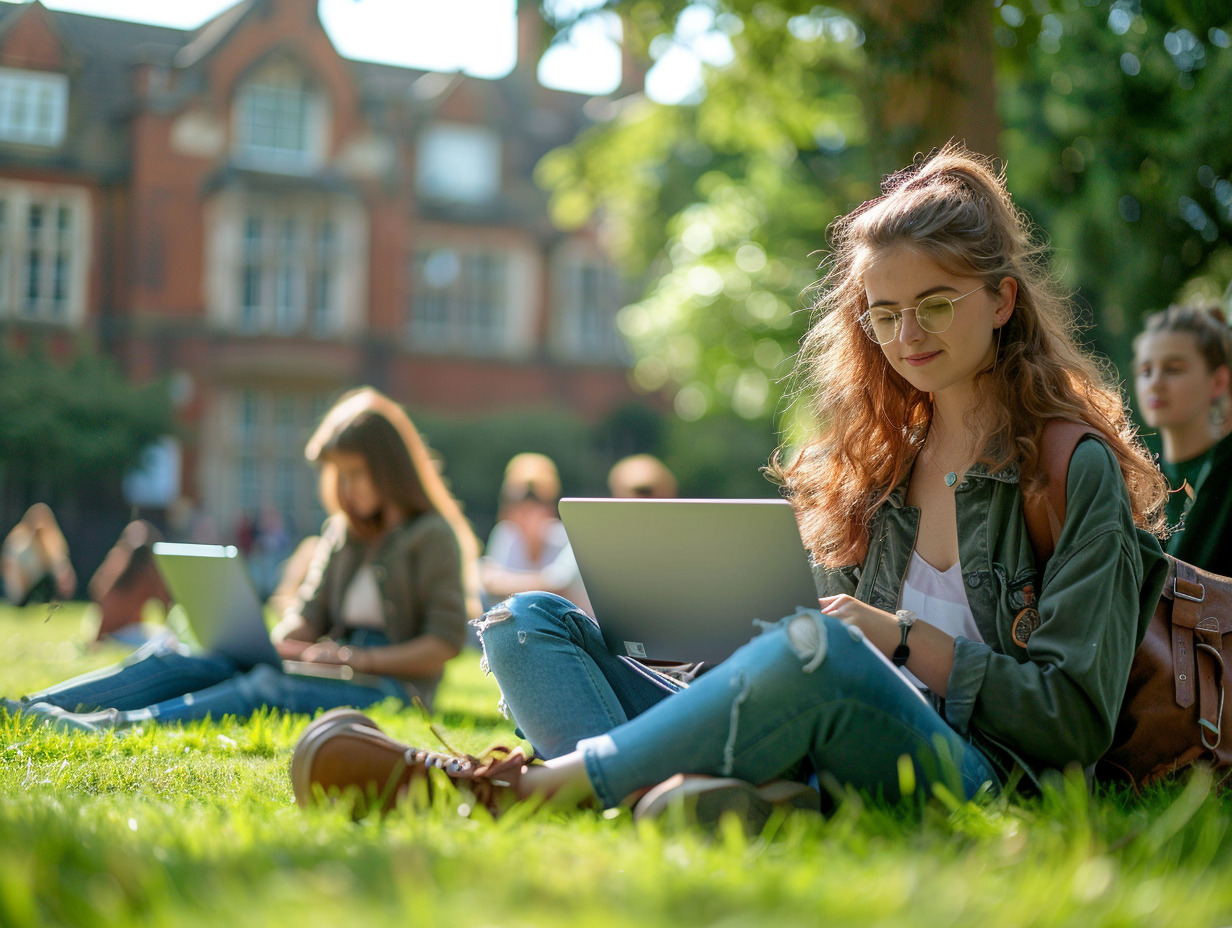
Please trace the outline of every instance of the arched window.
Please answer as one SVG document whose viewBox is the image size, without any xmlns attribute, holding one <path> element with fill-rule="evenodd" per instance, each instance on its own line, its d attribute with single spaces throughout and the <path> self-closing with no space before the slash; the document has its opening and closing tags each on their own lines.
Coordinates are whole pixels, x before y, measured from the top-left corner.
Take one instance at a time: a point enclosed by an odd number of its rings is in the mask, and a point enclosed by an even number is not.
<svg viewBox="0 0 1232 928">
<path fill-rule="evenodd" d="M 233 117 L 235 152 L 238 161 L 257 169 L 298 174 L 315 168 L 323 159 L 329 110 L 325 97 L 293 62 L 285 59 L 267 64 L 247 79 L 236 93 Z"/>
</svg>

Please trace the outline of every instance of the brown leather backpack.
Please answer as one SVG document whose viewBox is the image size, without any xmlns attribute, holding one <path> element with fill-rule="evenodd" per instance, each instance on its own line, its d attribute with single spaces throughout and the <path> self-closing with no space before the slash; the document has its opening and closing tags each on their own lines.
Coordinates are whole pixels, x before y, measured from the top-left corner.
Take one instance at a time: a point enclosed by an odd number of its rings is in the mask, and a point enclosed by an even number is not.
<svg viewBox="0 0 1232 928">
<path fill-rule="evenodd" d="M 1136 787 L 1147 785 L 1201 761 L 1216 768 L 1232 768 L 1232 704 L 1225 701 L 1232 655 L 1232 578 L 1211 574 L 1168 555 L 1169 567 L 1164 589 L 1145 636 L 1134 657 L 1111 748 L 1096 765 L 1096 777 L 1130 782 Z M 1089 425 L 1054 419 L 1043 428 L 1040 466 L 1049 475 L 1044 495 L 1024 508 L 1028 531 L 1041 571 L 1054 550 L 1065 518 L 1065 497 L 1069 465 L 1076 444 L 1086 434 L 1101 434 Z"/>
</svg>

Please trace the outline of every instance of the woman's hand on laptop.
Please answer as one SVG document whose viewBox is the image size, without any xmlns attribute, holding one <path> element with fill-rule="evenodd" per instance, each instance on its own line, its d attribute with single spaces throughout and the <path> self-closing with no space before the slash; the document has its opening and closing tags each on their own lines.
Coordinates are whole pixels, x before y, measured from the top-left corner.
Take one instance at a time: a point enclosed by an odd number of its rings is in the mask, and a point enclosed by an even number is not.
<svg viewBox="0 0 1232 928">
<path fill-rule="evenodd" d="M 846 624 L 858 627 L 864 633 L 865 637 L 888 657 L 894 650 L 899 638 L 897 619 L 894 615 L 869 605 L 846 594 L 820 598 L 821 611 L 837 618 Z"/>
<path fill-rule="evenodd" d="M 316 663 L 337 664 L 349 664 L 350 649 L 341 647 L 337 642 L 329 639 L 310 644 L 301 653 L 300 660 Z"/>
<path fill-rule="evenodd" d="M 275 646 L 281 658 L 292 660 L 303 660 L 303 653 L 314 644 L 311 642 L 287 638 L 279 640 L 275 640 Z"/>
</svg>

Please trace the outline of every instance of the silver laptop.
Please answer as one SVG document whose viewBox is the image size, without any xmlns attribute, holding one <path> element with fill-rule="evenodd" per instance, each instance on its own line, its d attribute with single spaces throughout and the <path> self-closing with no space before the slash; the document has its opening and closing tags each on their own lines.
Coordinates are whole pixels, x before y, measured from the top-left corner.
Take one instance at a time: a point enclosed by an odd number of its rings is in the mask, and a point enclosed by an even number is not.
<svg viewBox="0 0 1232 928">
<path fill-rule="evenodd" d="M 565 498 L 558 505 L 596 619 L 611 651 L 617 655 L 649 660 L 719 663 L 758 632 L 752 620 L 773 621 L 795 612 L 798 606 L 817 608 L 818 594 L 793 511 L 785 500 L 607 499 Z"/>
<path fill-rule="evenodd" d="M 261 664 L 281 666 L 285 673 L 344 680 L 374 686 L 379 677 L 356 673 L 348 666 L 281 659 L 270 637 L 264 618 L 263 607 L 240 553 L 234 546 L 184 544 L 160 542 L 153 545 L 154 559 L 172 597 L 184 610 L 189 627 L 203 649 L 229 658 L 246 670 Z"/>
</svg>

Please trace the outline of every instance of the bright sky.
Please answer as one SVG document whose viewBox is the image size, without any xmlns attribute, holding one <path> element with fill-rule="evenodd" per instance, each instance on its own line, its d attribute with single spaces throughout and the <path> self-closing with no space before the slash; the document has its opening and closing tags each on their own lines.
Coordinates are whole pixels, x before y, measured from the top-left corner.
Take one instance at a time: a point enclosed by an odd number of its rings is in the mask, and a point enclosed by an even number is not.
<svg viewBox="0 0 1232 928">
<path fill-rule="evenodd" d="M 480 78 L 502 77 L 512 69 L 516 57 L 515 0 L 320 0 L 320 19 L 340 52 L 346 57 L 441 71 L 464 71 Z M 569 43 L 552 48 L 540 63 L 539 80 L 548 87 L 591 93 L 607 93 L 616 88 L 620 73 L 619 23 L 611 13 L 584 18 L 575 28 Z M 239 0 L 42 0 L 48 8 L 188 29 L 199 25 Z M 647 78 L 647 94 L 662 102 L 677 102 L 696 89 L 699 73 L 698 57 L 676 44 L 659 57 Z M 556 0 L 551 6 L 566 14 L 594 7 L 599 0 Z"/>
</svg>

